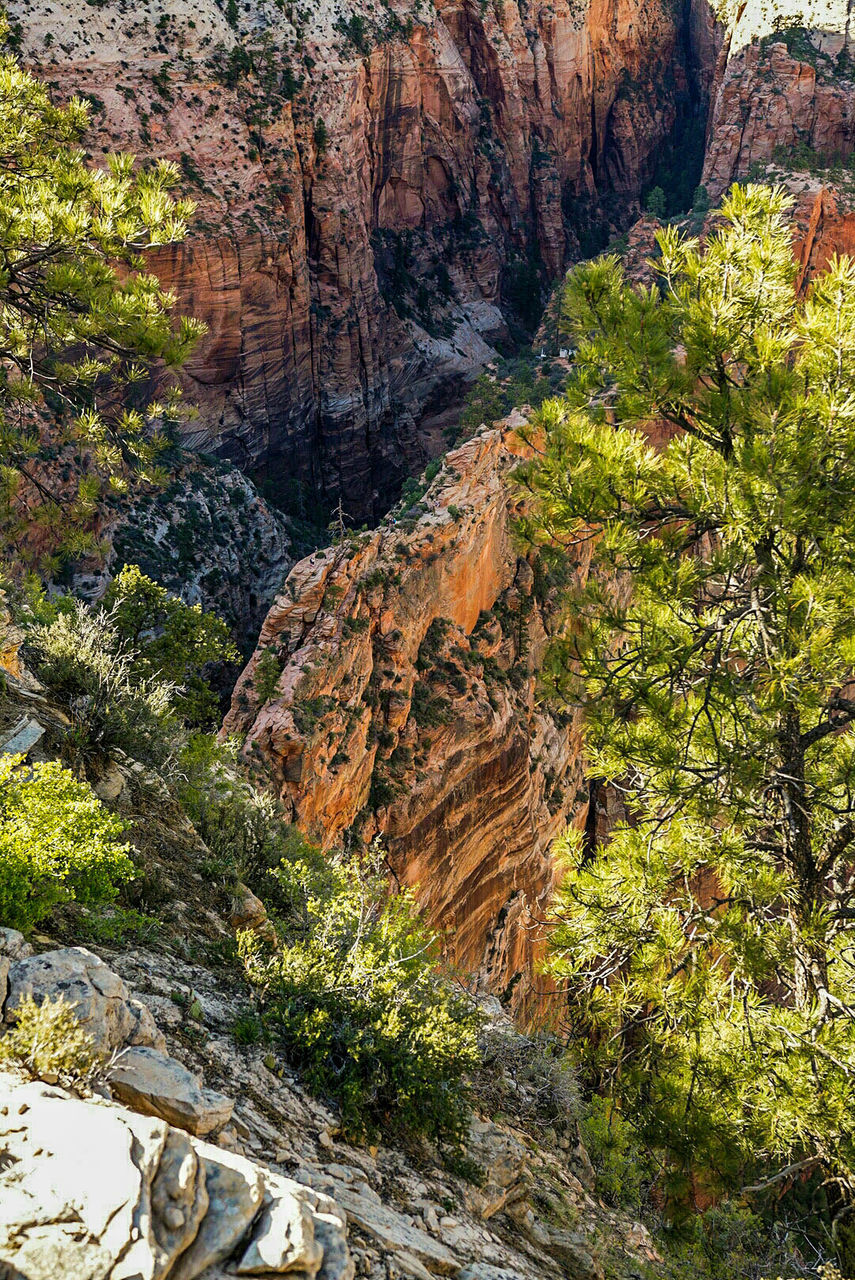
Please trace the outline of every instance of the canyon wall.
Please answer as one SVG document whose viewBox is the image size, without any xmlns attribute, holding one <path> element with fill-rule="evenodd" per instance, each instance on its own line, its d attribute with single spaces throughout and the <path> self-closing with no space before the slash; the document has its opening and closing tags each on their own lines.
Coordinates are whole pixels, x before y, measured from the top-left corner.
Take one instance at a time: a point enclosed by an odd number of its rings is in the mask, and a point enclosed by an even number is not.
<svg viewBox="0 0 855 1280">
<path fill-rule="evenodd" d="M 725 15 L 727 34 L 717 66 L 708 126 L 703 182 L 715 199 L 735 180 L 764 175 L 772 163 L 784 173 L 838 158 L 846 160 L 855 148 L 855 72 L 848 0 L 810 0 L 795 7 L 790 0 L 747 0 Z"/>
<path fill-rule="evenodd" d="M 586 800 L 577 723 L 540 707 L 535 691 L 556 589 L 542 566 L 517 553 L 509 524 L 516 500 L 507 479 L 521 449 L 511 430 L 493 430 L 450 453 L 429 488 L 407 511 L 400 508 L 373 534 L 353 535 L 297 564 L 267 616 L 256 652 L 237 684 L 224 730 L 245 739 L 245 757 L 272 779 L 296 822 L 326 847 L 379 838 L 397 881 L 415 888 L 433 923 L 444 930 L 449 957 L 469 976 L 510 997 L 516 1011 L 549 1014 L 549 988 L 536 972 L 542 914 L 556 873 L 549 846 L 569 820 L 584 821 Z"/>
<path fill-rule="evenodd" d="M 330 508 L 339 498 L 353 520 L 380 516 L 407 475 L 439 449 L 440 430 L 464 383 L 495 353 L 493 345 L 535 324 L 545 288 L 591 240 L 591 229 L 622 222 L 661 158 L 662 145 L 682 119 L 703 123 L 714 49 L 711 19 L 703 0 L 681 8 L 665 0 L 415 0 L 300 3 L 260 0 L 221 7 L 215 0 L 11 0 L 10 13 L 25 59 L 63 96 L 79 91 L 92 102 L 92 153 L 121 148 L 173 158 L 200 208 L 187 244 L 155 253 L 152 265 L 185 307 L 207 321 L 210 332 L 185 370 L 188 391 L 203 410 L 187 442 L 263 473 L 270 493 L 289 505 L 311 492 Z"/>
</svg>

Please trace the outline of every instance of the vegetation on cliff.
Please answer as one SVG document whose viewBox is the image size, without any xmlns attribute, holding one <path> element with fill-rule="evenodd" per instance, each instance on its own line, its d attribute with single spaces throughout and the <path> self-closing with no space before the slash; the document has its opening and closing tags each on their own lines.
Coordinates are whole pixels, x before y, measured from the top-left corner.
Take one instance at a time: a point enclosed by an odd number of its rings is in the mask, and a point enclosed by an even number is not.
<svg viewBox="0 0 855 1280">
<path fill-rule="evenodd" d="M 555 909 L 551 969 L 566 980 L 573 1040 L 589 1086 L 610 1101 L 652 1155 L 658 1187 L 676 1206 L 711 1190 L 814 1188 L 814 1228 L 851 1204 L 855 1177 L 852 851 L 855 834 L 854 568 L 855 560 L 855 263 L 833 258 L 805 297 L 797 293 L 785 194 L 776 188 L 733 188 L 704 247 L 669 227 L 658 234 L 657 284 L 633 288 L 614 256 L 581 266 L 569 277 L 563 321 L 577 348 L 577 366 L 565 399 L 547 402 L 534 423 L 546 450 L 525 472 L 537 509 L 523 527 L 534 542 L 561 546 L 571 558 L 594 537 L 596 571 L 567 597 L 567 629 L 553 647 L 543 679 L 554 697 L 584 702 L 591 775 L 618 789 L 627 816 L 597 849 L 572 832 L 563 845 L 568 870 Z M 849 1267 L 840 1217 L 837 1243 Z"/>
<path fill-rule="evenodd" d="M 176 402 L 152 402 L 147 391 L 153 371 L 182 361 L 201 329 L 193 319 L 173 316 L 175 301 L 142 266 L 141 250 L 181 238 L 191 205 L 168 195 L 177 175 L 167 163 L 138 169 L 130 156 L 112 157 L 105 171 L 90 165 L 78 145 L 88 117 L 80 101 L 56 109 L 42 86 L 7 56 L 0 60 L 0 258 L 0 343 L 6 372 L 0 380 L 0 439 L 3 485 L 0 512 L 0 623 L 21 633 L 2 652 L 22 652 L 53 710 L 50 743 L 55 758 L 29 764 L 24 755 L 0 755 L 0 925 L 30 929 L 69 901 L 93 908 L 117 900 L 130 914 L 134 880 L 146 878 L 146 831 L 114 814 L 91 785 L 127 757 L 156 780 L 162 797 L 206 836 L 227 896 L 245 879 L 266 895 L 275 918 L 276 954 L 264 957 L 252 932 L 244 936 L 247 976 L 264 990 L 262 1033 L 302 1070 L 310 1087 L 339 1104 L 354 1133 L 390 1127 L 458 1145 L 469 1111 L 464 1076 L 476 1057 L 478 1020 L 471 1005 L 435 975 L 435 945 L 408 896 L 387 900 L 385 880 L 350 863 L 327 864 L 297 837 L 269 799 L 236 774 L 233 752 L 214 743 L 218 704 L 209 680 L 212 665 L 236 657 L 225 623 L 176 597 L 130 564 L 113 578 L 102 601 L 91 604 L 41 588 L 61 563 L 96 548 L 93 526 L 102 487 L 160 481 Z M 0 686 L 1 725 L 21 708 L 5 701 L 6 677 Z M 23 534 L 34 551 L 29 578 L 18 545 Z M 92 917 L 66 918 L 66 934 L 82 920 L 94 930 Z M 17 691 L 14 657 L 7 679 Z"/>
</svg>

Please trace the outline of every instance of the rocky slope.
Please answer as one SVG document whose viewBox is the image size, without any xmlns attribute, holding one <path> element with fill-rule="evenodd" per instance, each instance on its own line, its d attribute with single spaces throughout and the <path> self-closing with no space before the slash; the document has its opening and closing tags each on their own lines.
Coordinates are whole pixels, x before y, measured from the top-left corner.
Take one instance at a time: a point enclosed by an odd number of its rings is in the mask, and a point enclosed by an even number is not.
<svg viewBox="0 0 855 1280">
<path fill-rule="evenodd" d="M 281 513 L 264 501 L 253 484 L 238 469 L 223 462 L 200 462 L 189 455 L 177 466 L 163 489 L 151 488 L 119 501 L 107 514 L 99 533 L 106 554 L 94 561 L 77 565 L 73 583 L 75 593 L 91 599 L 100 598 L 110 578 L 126 564 L 136 564 L 148 575 L 188 602 L 216 612 L 228 622 L 240 646 L 252 646 L 271 602 L 298 555 L 294 549 L 294 531 Z"/>
<path fill-rule="evenodd" d="M 481 366 L 510 327 L 536 321 L 542 289 L 590 239 L 590 225 L 626 215 L 662 157 L 662 144 L 678 128 L 702 129 L 715 43 L 705 0 L 677 7 L 663 0 L 489 0 L 373 0 L 219 5 L 215 0 L 98 0 L 12 0 L 10 10 L 26 59 L 63 95 L 78 90 L 93 103 L 94 149 L 122 148 L 174 158 L 200 208 L 190 242 L 155 254 L 152 266 L 211 330 L 186 370 L 189 389 L 203 411 L 189 442 L 220 450 L 244 467 L 260 466 L 284 496 L 302 485 L 357 519 L 383 513 L 405 474 L 416 472 L 436 447 L 434 434 L 461 382 Z"/>
<path fill-rule="evenodd" d="M 429 1280 L 438 1275 L 470 1280 L 614 1280 L 664 1273 L 646 1228 L 598 1200 L 590 1163 L 579 1141 L 573 1085 L 554 1072 L 534 1043 L 515 1031 L 495 1002 L 485 1002 L 484 1079 L 475 1082 L 476 1113 L 465 1144 L 468 1157 L 482 1172 L 474 1182 L 449 1171 L 431 1147 L 353 1146 L 343 1138 L 337 1113 L 308 1096 L 274 1043 L 247 1043 L 234 1029 L 252 1013 L 252 994 L 234 961 L 234 927 L 265 927 L 258 900 L 242 901 L 199 871 L 211 854 L 176 804 L 160 776 L 120 752 L 104 766 L 97 790 L 131 825 L 147 893 L 158 904 L 145 933 L 129 939 L 118 930 L 98 951 L 68 944 L 94 923 L 91 913 L 72 906 L 29 942 L 13 929 L 0 929 L 0 1271 L 7 1280 L 57 1280 L 57 1276 L 108 1280 L 219 1280 L 242 1275 L 288 1275 L 321 1280 Z M 70 1004 L 100 1061 L 94 1074 L 78 1075 L 73 1061 L 40 1073 L 4 1053 L 3 1038 L 18 1025 L 28 996 L 40 1004 L 62 997 Z M 15 659 L 15 638 L 10 632 L 0 707 L 0 751 L 13 750 L 8 733 L 36 759 L 50 758 L 62 734 L 62 714 Z M 21 745 L 21 719 L 29 730 L 29 749 Z"/>
<path fill-rule="evenodd" d="M 426 493 L 406 511 L 401 508 L 373 534 L 352 537 L 297 564 L 267 616 L 255 654 L 238 682 L 223 732 L 244 737 L 246 759 L 265 768 L 300 826 L 326 847 L 379 834 L 396 878 L 417 889 L 433 923 L 447 931 L 451 956 L 463 969 L 509 995 L 520 1012 L 533 1006 L 543 982 L 534 974 L 541 912 L 555 875 L 549 845 L 571 816 L 585 820 L 585 799 L 577 726 L 539 707 L 534 681 L 547 638 L 552 587 L 539 564 L 532 565 L 514 546 L 509 522 L 516 499 L 506 480 L 520 450 L 511 422 L 449 453 Z"/>
</svg>

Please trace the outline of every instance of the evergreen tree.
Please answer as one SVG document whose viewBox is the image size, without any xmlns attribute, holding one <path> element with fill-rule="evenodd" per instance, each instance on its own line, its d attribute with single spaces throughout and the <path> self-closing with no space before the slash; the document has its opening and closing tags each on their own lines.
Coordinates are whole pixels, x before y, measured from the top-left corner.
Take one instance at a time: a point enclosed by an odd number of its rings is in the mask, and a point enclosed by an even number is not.
<svg viewBox="0 0 855 1280">
<path fill-rule="evenodd" d="M 666 200 L 664 190 L 659 186 L 654 186 L 647 195 L 644 206 L 646 211 L 655 218 L 661 220 L 665 217 L 666 209 Z"/>
<path fill-rule="evenodd" d="M 177 366 L 203 328 L 192 319 L 173 317 L 174 300 L 145 269 L 140 255 L 152 246 L 182 239 L 192 205 L 168 194 L 178 178 L 176 166 L 162 161 L 140 170 L 129 155 L 110 156 L 105 170 L 91 166 L 79 145 L 87 124 L 87 107 L 76 99 L 63 109 L 52 104 L 46 90 L 8 54 L 0 56 L 0 544 L 7 554 L 33 545 L 33 525 L 44 529 L 39 552 L 80 553 L 93 545 L 83 532 L 104 482 L 120 487 L 133 477 L 158 478 L 157 462 L 176 412 L 173 395 L 156 404 L 145 393 L 156 365 Z M 49 553 L 42 561 L 49 569 L 55 562 Z M 8 28 L 0 19 L 0 40 Z"/>
<path fill-rule="evenodd" d="M 538 457 L 523 473 L 536 501 L 522 532 L 535 543 L 562 548 L 579 566 L 561 637 L 552 645 L 544 680 L 555 698 L 584 705 L 591 776 L 619 788 L 627 816 L 599 849 L 574 832 L 564 842 L 567 870 L 556 904 L 551 967 L 567 981 L 572 1031 L 592 1085 L 611 1098 L 664 1160 L 674 1195 L 693 1177 L 725 1186 L 787 1173 L 822 1174 L 842 1202 L 851 1201 L 855 1174 L 855 666 L 855 263 L 835 257 L 803 297 L 797 292 L 786 196 L 779 188 L 734 187 L 705 246 L 669 227 L 659 232 L 658 281 L 647 289 L 630 284 L 614 255 L 581 265 L 566 284 L 562 322 L 577 350 L 577 366 L 565 399 L 547 402 L 532 426 Z M 582 568 L 593 540 L 594 570 Z"/>
</svg>

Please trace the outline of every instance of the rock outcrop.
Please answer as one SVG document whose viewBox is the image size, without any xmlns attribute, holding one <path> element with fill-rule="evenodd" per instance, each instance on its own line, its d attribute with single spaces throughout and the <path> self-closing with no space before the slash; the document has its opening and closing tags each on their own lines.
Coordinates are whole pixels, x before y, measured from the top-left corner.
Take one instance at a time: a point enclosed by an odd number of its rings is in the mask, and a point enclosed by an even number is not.
<svg viewBox="0 0 855 1280">
<path fill-rule="evenodd" d="M 294 1274 L 325 1280 L 352 1280 L 355 1270 L 346 1244 L 345 1217 L 329 1197 L 265 1169 L 239 1155 L 195 1139 L 159 1119 L 139 1116 L 110 1104 L 83 1101 L 41 1084 L 15 1084 L 7 1078 L 0 1081 L 0 1142 L 4 1155 L 0 1177 L 0 1272 L 33 1280 L 55 1280 L 59 1275 L 89 1280 L 99 1277 L 193 1280 L 197 1277 Z"/>
<path fill-rule="evenodd" d="M 765 170 L 774 159 L 786 170 L 794 163 L 803 168 L 805 159 L 820 162 L 851 156 L 855 143 L 855 65 L 851 41 L 849 7 L 845 0 L 811 0 L 797 7 L 785 1 L 749 0 L 730 9 L 727 37 L 718 64 L 708 125 L 704 182 L 714 199 L 734 181 Z"/>
<path fill-rule="evenodd" d="M 267 616 L 257 650 L 237 684 L 223 732 L 242 734 L 247 761 L 264 766 L 301 827 L 327 848 L 355 833 L 368 842 L 379 834 L 397 879 L 417 891 L 433 923 L 445 930 L 452 959 L 498 991 L 513 991 L 516 1008 L 531 1006 L 540 981 L 534 974 L 540 915 L 555 875 L 549 845 L 573 812 L 585 818 L 578 726 L 539 707 L 534 682 L 547 639 L 552 586 L 542 567 L 517 554 L 510 527 L 515 501 L 506 481 L 522 447 L 510 429 L 489 431 L 449 454 L 426 493 L 407 511 L 400 509 L 372 534 L 356 535 L 297 564 Z"/>
<path fill-rule="evenodd" d="M 63 96 L 77 90 L 93 103 L 93 150 L 122 148 L 173 158 L 200 207 L 189 242 L 154 254 L 151 264 L 185 307 L 208 322 L 209 332 L 184 371 L 189 393 L 203 410 L 187 441 L 262 472 L 296 503 L 309 490 L 357 520 L 382 514 L 405 473 L 417 472 L 436 446 L 435 431 L 462 384 L 492 354 L 492 341 L 537 319 L 542 290 L 590 240 L 590 227 L 624 217 L 657 167 L 665 140 L 687 121 L 702 129 L 714 43 L 706 0 L 676 7 L 665 0 L 533 0 L 459 0 L 292 4 L 265 0 L 225 7 L 212 0 L 117 0 L 91 5 L 79 0 L 11 0 L 25 57 Z"/>
<path fill-rule="evenodd" d="M 466 1149 L 483 1171 L 481 1186 L 465 1183 L 421 1153 L 418 1170 L 395 1148 L 354 1148 L 341 1138 L 335 1115 L 304 1093 L 291 1075 L 262 1046 L 238 1048 L 228 1031 L 246 999 L 239 980 L 184 963 L 174 954 L 132 950 L 114 958 L 121 976 L 93 957 L 132 1001 L 144 994 L 146 1008 L 207 1077 L 227 1082 L 236 1095 L 232 1120 L 212 1142 L 203 1142 L 183 1120 L 173 1126 L 132 1095 L 117 1103 L 114 1067 L 95 1092 L 32 1081 L 12 1066 L 0 1072 L 0 1274 L 13 1280 L 131 1280 L 217 1280 L 248 1275 L 290 1275 L 309 1280 L 386 1280 L 391 1275 L 427 1280 L 443 1275 L 485 1280 L 603 1280 L 605 1269 L 621 1280 L 660 1260 L 645 1229 L 597 1201 L 572 1171 L 573 1114 L 561 1102 L 549 1129 L 539 1125 L 537 1143 L 527 1131 L 475 1116 Z M 543 1109 L 550 1087 L 543 1063 L 528 1085 L 518 1068 L 535 1048 L 494 1008 L 491 1036 L 516 1068 L 500 1087 L 511 1090 L 520 1121 L 530 1108 Z M 176 985 L 193 989 L 203 1011 L 204 1035 L 182 1037 L 171 997 Z M 27 960 L 21 937 L 8 930 L 1 940 L 7 950 Z M 173 1057 L 174 1104 L 181 1100 L 180 1065 Z M 53 987 L 34 985 L 36 1001 L 52 996 Z"/>
</svg>

